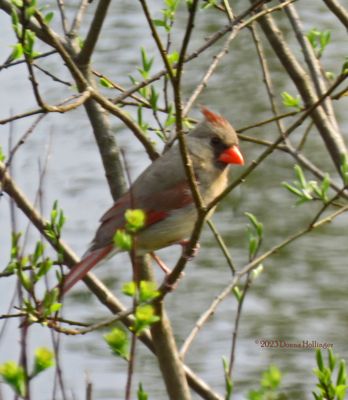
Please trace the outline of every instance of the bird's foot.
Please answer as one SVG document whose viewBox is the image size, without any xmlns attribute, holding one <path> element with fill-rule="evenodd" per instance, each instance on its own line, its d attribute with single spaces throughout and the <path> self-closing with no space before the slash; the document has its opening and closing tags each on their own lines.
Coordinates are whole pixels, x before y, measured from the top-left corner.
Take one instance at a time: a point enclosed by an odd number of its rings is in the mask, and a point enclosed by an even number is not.
<svg viewBox="0 0 348 400">
<path fill-rule="evenodd" d="M 150 253 L 150 254 L 153 259 L 165 273 L 164 282 L 163 280 L 162 286 L 166 288 L 166 290 L 170 292 L 175 290 L 176 289 L 178 284 L 178 280 L 180 279 L 186 274 L 183 272 L 181 272 L 179 278 L 175 283 L 170 283 L 168 279 L 172 271 L 171 270 L 161 259 L 161 258 L 157 256 L 154 252 Z"/>
<path fill-rule="evenodd" d="M 172 272 L 170 268 L 164 263 L 162 259 L 153 252 L 151 252 L 150 255 L 152 258 L 159 266 L 161 268 L 167 277 L 171 272 Z M 180 276 L 180 278 L 184 276 L 184 272 L 182 272 Z"/>
</svg>

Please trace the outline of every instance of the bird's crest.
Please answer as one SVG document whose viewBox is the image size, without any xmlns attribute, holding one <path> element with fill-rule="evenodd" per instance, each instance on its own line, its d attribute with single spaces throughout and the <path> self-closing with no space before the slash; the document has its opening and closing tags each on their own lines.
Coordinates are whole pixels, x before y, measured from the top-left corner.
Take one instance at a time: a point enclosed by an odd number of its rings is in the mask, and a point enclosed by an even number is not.
<svg viewBox="0 0 348 400">
<path fill-rule="evenodd" d="M 207 108 L 203 106 L 202 108 L 201 106 L 201 111 L 205 118 L 207 122 L 208 122 L 212 124 L 222 125 L 225 126 L 226 124 L 229 125 L 228 121 L 223 117 L 222 116 L 211 111 Z"/>
</svg>

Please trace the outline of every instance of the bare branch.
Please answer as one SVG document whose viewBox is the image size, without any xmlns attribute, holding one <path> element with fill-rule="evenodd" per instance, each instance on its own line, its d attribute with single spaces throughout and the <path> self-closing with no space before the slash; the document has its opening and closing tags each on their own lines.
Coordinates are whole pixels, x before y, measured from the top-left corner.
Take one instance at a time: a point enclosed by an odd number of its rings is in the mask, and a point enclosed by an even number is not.
<svg viewBox="0 0 348 400">
<path fill-rule="evenodd" d="M 84 65 L 89 63 L 94 50 L 102 28 L 105 18 L 107 14 L 108 8 L 111 2 L 110 0 L 99 0 L 99 1 L 93 20 L 91 24 L 86 38 L 83 46 L 77 58 L 77 63 L 80 65 Z"/>
<path fill-rule="evenodd" d="M 337 17 L 342 23 L 345 27 L 347 31 L 348 29 L 348 11 L 340 4 L 338 0 L 323 0 L 327 6 Z"/>
</svg>

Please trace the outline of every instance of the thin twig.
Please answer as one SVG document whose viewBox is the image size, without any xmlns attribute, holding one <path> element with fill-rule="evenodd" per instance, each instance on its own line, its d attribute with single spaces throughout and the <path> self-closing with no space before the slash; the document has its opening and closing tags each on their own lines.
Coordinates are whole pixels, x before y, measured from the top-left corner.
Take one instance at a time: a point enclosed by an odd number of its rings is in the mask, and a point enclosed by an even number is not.
<svg viewBox="0 0 348 400">
<path fill-rule="evenodd" d="M 215 239 L 220 247 L 227 262 L 232 272 L 232 275 L 234 275 L 236 271 L 236 268 L 234 264 L 231 256 L 223 239 L 217 230 L 211 219 L 207 219 L 206 221 L 209 227 L 214 235 Z"/>
<path fill-rule="evenodd" d="M 38 69 L 46 75 L 50 77 L 53 81 L 58 82 L 66 86 L 71 87 L 74 85 L 71 82 L 65 81 L 57 77 L 50 72 L 46 70 L 37 64 L 33 63 L 34 67 Z"/>
<path fill-rule="evenodd" d="M 80 0 L 80 4 L 78 8 L 70 29 L 69 35 L 73 36 L 71 37 L 76 37 L 80 29 L 81 23 L 88 6 L 89 2 L 88 0 Z"/>
<path fill-rule="evenodd" d="M 5 62 L 4 64 L 0 65 L 0 70 L 9 68 L 25 63 L 25 60 L 15 60 L 17 61 Z M 45 58 L 49 56 L 57 53 L 57 51 L 56 50 L 52 50 L 38 55 L 33 56 L 33 60 L 37 60 L 43 58 Z M 11 56 L 10 58 L 9 56 L 8 60 L 12 60 Z"/>
<path fill-rule="evenodd" d="M 234 277 L 232 280 L 220 294 L 215 297 L 213 301 L 209 307 L 201 316 L 196 323 L 194 327 L 190 333 L 187 337 L 184 343 L 181 348 L 180 353 L 181 358 L 184 359 L 185 356 L 194 339 L 198 333 L 211 316 L 214 314 L 218 306 L 226 297 L 230 295 L 231 291 L 238 281 L 240 277 Z"/>
<path fill-rule="evenodd" d="M 235 358 L 238 333 L 240 320 L 243 306 L 246 295 L 250 287 L 251 283 L 250 273 L 248 273 L 246 279 L 242 292 L 242 294 L 239 300 L 235 317 L 233 333 L 232 334 L 232 341 L 230 357 L 228 372 L 229 375 L 232 381 L 232 373 L 234 365 Z"/>
<path fill-rule="evenodd" d="M 197 86 L 187 102 L 183 110 L 183 116 L 186 116 L 196 100 L 206 86 L 209 80 L 217 67 L 219 63 L 222 59 L 228 52 L 230 43 L 236 36 L 239 31 L 238 26 L 236 27 L 229 35 L 223 47 L 216 56 L 215 54 L 213 61 L 204 75 L 201 81 Z"/>
<path fill-rule="evenodd" d="M 68 22 L 65 14 L 64 5 L 64 0 L 57 0 L 57 3 L 61 18 L 61 20 L 63 31 L 65 36 L 67 36 L 68 32 Z"/>
</svg>

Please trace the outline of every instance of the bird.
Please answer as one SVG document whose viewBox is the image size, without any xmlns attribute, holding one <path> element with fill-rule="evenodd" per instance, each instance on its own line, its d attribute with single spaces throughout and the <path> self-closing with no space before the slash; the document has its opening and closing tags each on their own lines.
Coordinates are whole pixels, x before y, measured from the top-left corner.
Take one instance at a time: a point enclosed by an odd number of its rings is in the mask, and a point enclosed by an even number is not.
<svg viewBox="0 0 348 400">
<path fill-rule="evenodd" d="M 89 247 L 79 262 L 75 264 L 63 280 L 61 288 L 63 295 L 69 290 L 94 267 L 115 254 L 124 250 L 115 247 L 113 239 L 117 230 L 124 228 L 126 224 L 125 213 L 128 209 L 141 209 L 145 217 L 144 225 L 136 234 L 136 254 L 140 256 L 174 244 L 185 244 L 191 235 L 197 218 L 197 210 L 185 169 L 183 163 L 178 143 L 174 143 L 172 147 L 150 164 L 140 175 L 129 188 L 100 219 L 100 224 Z M 204 204 L 208 204 L 221 194 L 228 184 L 228 168 L 230 164 L 243 165 L 244 159 L 239 147 L 237 134 L 226 118 L 202 106 L 203 120 L 185 136 L 188 152 L 199 191 Z M 209 216 L 215 211 L 213 207 Z"/>
</svg>

